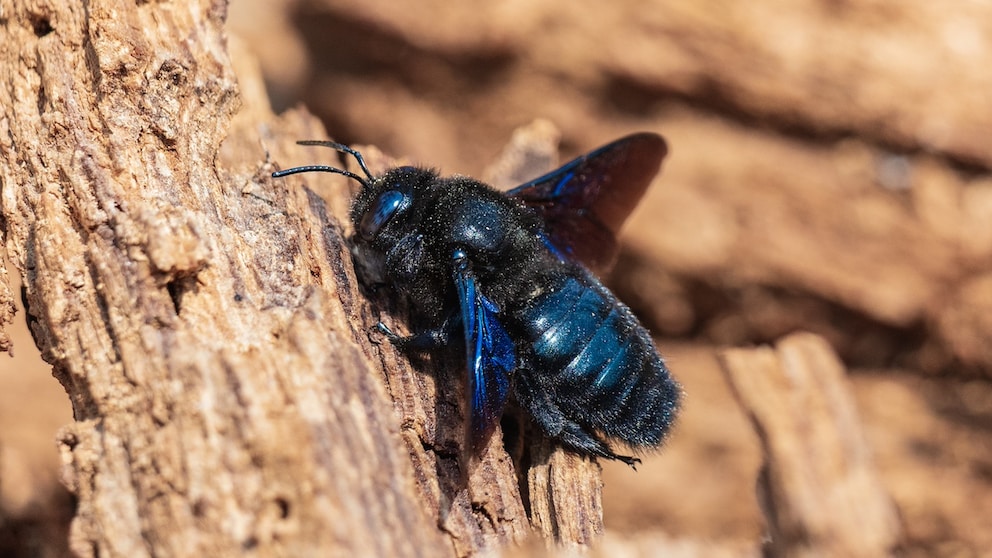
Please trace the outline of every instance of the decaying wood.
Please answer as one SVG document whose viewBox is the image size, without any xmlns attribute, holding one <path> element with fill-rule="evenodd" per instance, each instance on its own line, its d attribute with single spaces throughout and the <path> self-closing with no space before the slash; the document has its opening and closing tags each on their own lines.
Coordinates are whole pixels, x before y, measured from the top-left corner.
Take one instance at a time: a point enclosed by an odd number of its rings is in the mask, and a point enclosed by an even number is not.
<svg viewBox="0 0 992 558">
<path fill-rule="evenodd" d="M 313 0 L 301 8 L 315 36 L 321 27 L 340 32 L 326 35 L 322 46 L 334 44 L 342 33 L 349 39 L 371 43 L 382 37 L 401 37 L 410 47 L 429 53 L 470 53 L 473 58 L 514 63 L 492 66 L 502 79 L 457 85 L 489 90 L 491 98 L 465 100 L 472 111 L 492 102 L 495 111 L 506 111 L 506 104 L 552 106 L 574 86 L 602 89 L 636 112 L 650 107 L 652 94 L 673 94 L 730 112 L 750 115 L 753 119 L 823 135 L 857 133 L 909 151 L 921 147 L 957 158 L 992 165 L 985 132 L 992 124 L 992 100 L 979 93 L 992 87 L 992 76 L 983 71 L 992 61 L 987 44 L 992 32 L 992 7 L 982 2 L 965 3 L 948 10 L 925 0 L 853 2 L 826 5 L 816 0 L 769 0 L 730 7 L 682 0 L 662 0 L 648 8 L 637 2 L 614 3 L 611 10 L 564 9 L 555 0 L 540 0 L 521 5 L 452 5 L 441 0 L 424 0 L 417 10 L 395 10 L 390 0 L 343 1 Z M 447 87 L 460 76 L 425 56 L 420 66 L 414 56 L 391 58 L 378 51 L 367 57 L 370 65 L 397 65 L 422 89 Z M 509 81 L 544 80 L 550 73 L 568 77 L 561 83 L 539 89 L 554 95 L 534 95 L 535 89 L 505 86 Z M 596 119 L 586 105 L 582 110 L 558 110 L 577 122 Z M 348 97 L 376 96 L 359 88 L 327 84 Z M 596 127 L 583 122 L 575 130 L 588 135 Z M 333 96 L 325 96 L 326 104 L 338 102 Z"/>
<path fill-rule="evenodd" d="M 360 556 L 469 555 L 482 548 L 522 541 L 532 531 L 519 487 L 526 486 L 538 530 L 565 542 L 586 544 L 602 530 L 598 465 L 553 451 L 521 480 L 498 438 L 471 462 L 463 449 L 462 385 L 458 363 L 411 363 L 387 345 L 374 345 L 366 333 L 379 318 L 402 325 L 402 312 L 381 293 L 370 305 L 353 270 L 345 220 L 352 184 L 331 174 L 272 181 L 275 166 L 335 161 L 333 153 L 293 145 L 294 140 L 326 136 L 314 119 L 299 110 L 274 117 L 252 61 L 227 55 L 224 2 L 140 3 L 103 0 L 85 5 L 23 6 L 3 1 L 0 144 L 3 232 L 7 254 L 23 280 L 34 336 L 72 401 L 75 421 L 60 434 L 64 481 L 80 500 L 71 535 L 72 550 L 83 556 L 356 555 Z M 0 327 L 7 318 L 9 291 L 0 289 Z M 387 162 L 370 150 L 370 164 Z"/>
<path fill-rule="evenodd" d="M 15 317 L 15 307 L 13 298 L 7 277 L 6 263 L 4 258 L 0 258 L 0 353 L 12 351 L 12 344 L 9 336 L 4 330 L 5 326 L 12 324 Z M 0 230 L 0 241 L 3 240 L 2 230 Z"/>
<path fill-rule="evenodd" d="M 603 534 L 600 469 L 598 463 L 588 458 L 558 450 L 546 439 L 534 444 L 532 451 L 537 463 L 528 469 L 527 476 L 531 517 L 534 526 L 550 540 L 564 541 L 571 545 L 586 546 L 596 541 Z"/>
<path fill-rule="evenodd" d="M 880 483 L 861 429 L 843 367 L 825 340 L 812 334 L 795 334 L 781 340 L 774 349 L 768 348 L 727 350 L 720 356 L 724 372 L 759 436 L 766 457 L 758 489 L 770 532 L 769 551 L 774 556 L 831 556 L 870 557 L 892 555 L 900 542 L 900 526 L 892 501 Z"/>
</svg>

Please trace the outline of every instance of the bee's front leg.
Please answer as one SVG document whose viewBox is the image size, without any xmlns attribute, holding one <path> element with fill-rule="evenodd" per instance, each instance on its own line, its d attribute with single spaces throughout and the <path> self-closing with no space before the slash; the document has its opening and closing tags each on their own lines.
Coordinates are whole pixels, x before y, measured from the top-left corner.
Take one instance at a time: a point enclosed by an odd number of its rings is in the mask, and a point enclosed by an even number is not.
<svg viewBox="0 0 992 558">
<path fill-rule="evenodd" d="M 450 345 L 458 320 L 450 315 L 439 327 L 429 329 L 407 336 L 401 336 L 395 333 L 384 323 L 380 322 L 374 326 L 373 331 L 387 339 L 391 344 L 404 351 L 425 352 Z M 377 341 L 370 335 L 373 341 Z"/>
</svg>

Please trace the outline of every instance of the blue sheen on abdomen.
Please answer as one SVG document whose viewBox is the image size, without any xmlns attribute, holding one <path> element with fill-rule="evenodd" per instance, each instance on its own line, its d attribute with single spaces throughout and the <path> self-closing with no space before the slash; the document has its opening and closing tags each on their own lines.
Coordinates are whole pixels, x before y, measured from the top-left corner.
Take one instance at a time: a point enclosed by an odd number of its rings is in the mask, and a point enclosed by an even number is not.
<svg viewBox="0 0 992 558">
<path fill-rule="evenodd" d="M 534 340 L 533 347 L 536 355 L 551 364 L 562 368 L 577 355 L 588 340 L 592 338 L 600 322 L 600 314 L 608 313 L 609 308 L 601 296 L 572 277 L 567 277 L 554 290 L 538 298 L 522 317 L 525 325 Z"/>
<path fill-rule="evenodd" d="M 606 297 L 595 288 L 572 276 L 565 276 L 545 294 L 539 297 L 521 314 L 522 322 L 533 342 L 533 355 L 545 364 L 544 373 L 556 373 L 571 386 L 584 386 L 592 392 L 612 391 L 624 378 L 630 380 L 630 367 L 639 368 L 640 362 L 626 358 L 632 339 L 630 326 L 623 318 L 614 301 Z"/>
</svg>

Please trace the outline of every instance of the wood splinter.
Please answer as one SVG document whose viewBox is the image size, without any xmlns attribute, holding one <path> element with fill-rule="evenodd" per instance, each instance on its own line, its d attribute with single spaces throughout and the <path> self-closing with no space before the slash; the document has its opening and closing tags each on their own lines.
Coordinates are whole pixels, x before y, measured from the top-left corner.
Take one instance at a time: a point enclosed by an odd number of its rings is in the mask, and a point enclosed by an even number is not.
<svg viewBox="0 0 992 558">
<path fill-rule="evenodd" d="M 854 399 L 841 362 L 825 340 L 813 334 L 799 333 L 784 338 L 774 348 L 730 349 L 719 355 L 723 370 L 738 400 L 751 420 L 760 440 L 765 460 L 758 482 L 758 496 L 768 523 L 770 538 L 768 549 L 772 556 L 829 556 L 868 557 L 892 555 L 901 541 L 901 527 L 892 501 L 880 481 L 854 405 Z"/>
</svg>

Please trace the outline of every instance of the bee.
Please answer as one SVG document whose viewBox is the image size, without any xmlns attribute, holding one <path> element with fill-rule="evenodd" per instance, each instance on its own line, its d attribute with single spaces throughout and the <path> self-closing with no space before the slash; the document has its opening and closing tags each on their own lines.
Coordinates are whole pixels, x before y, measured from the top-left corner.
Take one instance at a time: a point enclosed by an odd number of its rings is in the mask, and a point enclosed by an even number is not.
<svg viewBox="0 0 992 558">
<path fill-rule="evenodd" d="M 616 234 L 657 173 L 668 150 L 665 140 L 655 133 L 628 135 L 505 193 L 467 176 L 444 177 L 429 169 L 404 165 L 373 176 L 359 151 L 335 142 L 305 141 L 299 144 L 325 146 L 354 157 L 365 176 L 322 164 L 274 171 L 273 178 L 311 171 L 339 173 L 362 184 L 349 213 L 356 229 L 356 250 L 381 262 L 386 283 L 409 298 L 427 327 L 411 336 L 397 336 L 381 321 L 376 328 L 397 347 L 409 351 L 432 351 L 463 343 L 466 362 L 470 441 L 476 450 L 484 446 L 498 424 L 510 393 L 547 435 L 574 452 L 636 464 L 639 459 L 613 452 L 608 442 L 617 440 L 632 450 L 660 445 L 676 418 L 681 393 L 647 331 L 629 310 L 589 270 L 605 271 L 617 254 Z"/>
</svg>

